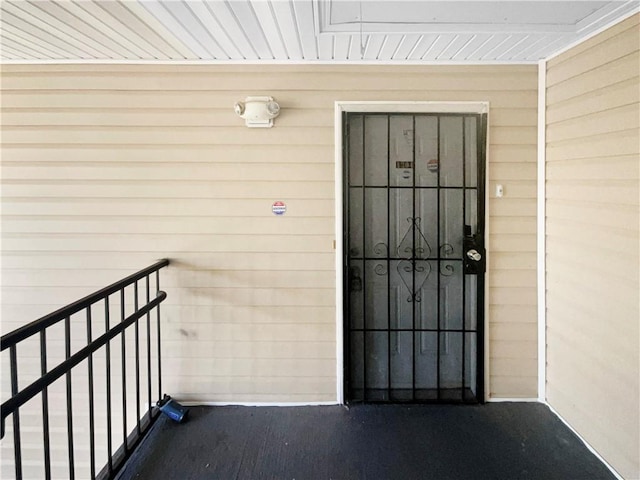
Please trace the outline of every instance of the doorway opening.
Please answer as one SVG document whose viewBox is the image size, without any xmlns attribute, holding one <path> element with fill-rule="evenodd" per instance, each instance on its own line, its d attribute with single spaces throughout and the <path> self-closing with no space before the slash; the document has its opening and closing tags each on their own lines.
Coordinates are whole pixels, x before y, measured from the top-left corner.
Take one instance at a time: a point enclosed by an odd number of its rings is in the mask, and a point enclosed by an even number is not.
<svg viewBox="0 0 640 480">
<path fill-rule="evenodd" d="M 486 114 L 466 113 L 406 113 L 344 112 L 342 117 L 343 175 L 343 273 L 344 390 L 346 402 L 442 402 L 476 403 L 484 400 L 484 367 L 485 165 Z"/>
</svg>

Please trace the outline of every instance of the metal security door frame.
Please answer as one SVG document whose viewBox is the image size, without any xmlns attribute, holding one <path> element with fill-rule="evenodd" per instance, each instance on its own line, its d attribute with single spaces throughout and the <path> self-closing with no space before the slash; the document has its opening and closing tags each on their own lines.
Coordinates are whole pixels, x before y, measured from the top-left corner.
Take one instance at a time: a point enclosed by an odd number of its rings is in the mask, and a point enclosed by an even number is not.
<svg viewBox="0 0 640 480">
<path fill-rule="evenodd" d="M 488 189 L 489 183 L 488 169 L 489 149 L 489 102 L 428 102 L 414 101 L 410 102 L 362 101 L 337 101 L 335 105 L 334 113 L 335 157 L 335 228 L 336 306 L 336 384 L 337 404 L 344 404 L 345 367 L 344 301 L 345 273 L 344 264 L 344 240 L 346 232 L 344 230 L 344 168 L 345 164 L 343 139 L 345 126 L 343 121 L 345 112 L 362 113 L 433 113 L 483 114 L 487 116 L 484 143 L 485 180 L 484 189 L 485 193 L 484 204 L 484 243 L 486 252 L 490 252 L 488 223 L 489 201 Z M 488 301 L 489 283 L 484 281 L 483 342 L 483 366 L 482 370 L 484 389 L 483 388 L 484 401 L 488 399 L 490 366 L 489 363 L 489 340 L 488 336 L 489 314 Z M 489 263 L 486 262 L 485 279 L 489 278 Z"/>
</svg>

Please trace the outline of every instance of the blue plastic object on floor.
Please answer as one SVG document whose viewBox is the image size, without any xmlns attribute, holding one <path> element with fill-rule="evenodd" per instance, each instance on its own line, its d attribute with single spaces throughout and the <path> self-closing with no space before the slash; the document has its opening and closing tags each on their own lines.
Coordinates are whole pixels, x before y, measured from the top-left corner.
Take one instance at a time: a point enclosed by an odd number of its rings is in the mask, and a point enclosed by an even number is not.
<svg viewBox="0 0 640 480">
<path fill-rule="evenodd" d="M 165 394 L 162 400 L 158 401 L 157 404 L 158 408 L 166 415 L 173 420 L 179 423 L 181 423 L 186 420 L 186 417 L 188 413 L 188 409 L 180 404 L 174 400 L 169 396 Z"/>
</svg>

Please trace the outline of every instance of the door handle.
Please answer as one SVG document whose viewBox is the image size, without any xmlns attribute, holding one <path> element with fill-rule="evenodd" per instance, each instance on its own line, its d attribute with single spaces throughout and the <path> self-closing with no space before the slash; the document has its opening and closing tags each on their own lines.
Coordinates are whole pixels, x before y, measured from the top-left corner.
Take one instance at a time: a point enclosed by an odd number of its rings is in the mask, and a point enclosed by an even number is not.
<svg viewBox="0 0 640 480">
<path fill-rule="evenodd" d="M 476 250 L 475 249 L 471 249 L 466 252 L 467 257 L 472 260 L 478 262 L 482 259 L 482 255 Z"/>
</svg>

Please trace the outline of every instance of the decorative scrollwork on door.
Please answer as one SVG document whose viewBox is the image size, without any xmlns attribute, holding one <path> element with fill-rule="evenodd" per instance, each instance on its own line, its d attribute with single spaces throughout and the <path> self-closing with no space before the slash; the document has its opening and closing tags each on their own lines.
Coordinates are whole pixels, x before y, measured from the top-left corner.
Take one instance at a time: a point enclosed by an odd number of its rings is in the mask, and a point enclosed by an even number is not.
<svg viewBox="0 0 640 480">
<path fill-rule="evenodd" d="M 429 262 L 422 260 L 409 260 L 405 259 L 398 262 L 397 270 L 401 280 L 409 292 L 407 299 L 407 302 L 421 302 L 422 298 L 420 293 L 423 287 L 431 273 L 431 266 Z"/>
<path fill-rule="evenodd" d="M 422 230 L 421 225 L 421 217 L 409 217 L 405 220 L 410 224 L 396 250 L 397 256 L 400 258 L 409 259 L 414 258 L 427 259 L 431 256 L 432 250 L 427 239 Z"/>
</svg>

